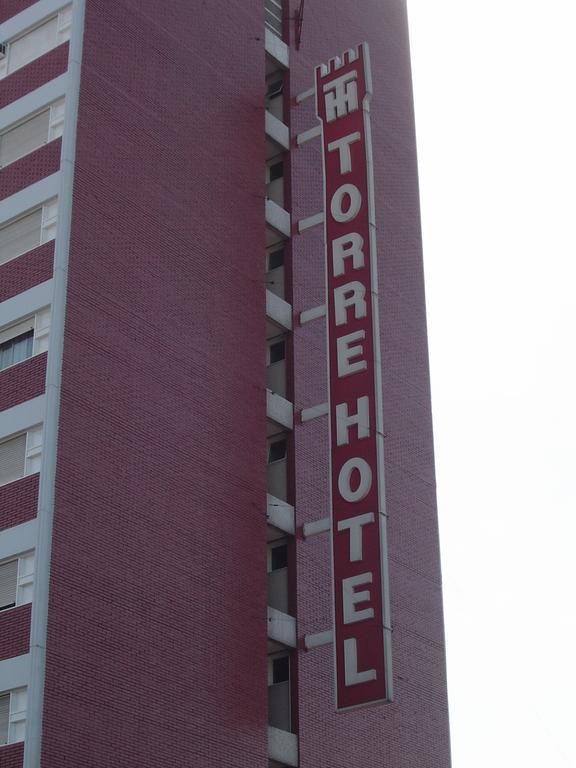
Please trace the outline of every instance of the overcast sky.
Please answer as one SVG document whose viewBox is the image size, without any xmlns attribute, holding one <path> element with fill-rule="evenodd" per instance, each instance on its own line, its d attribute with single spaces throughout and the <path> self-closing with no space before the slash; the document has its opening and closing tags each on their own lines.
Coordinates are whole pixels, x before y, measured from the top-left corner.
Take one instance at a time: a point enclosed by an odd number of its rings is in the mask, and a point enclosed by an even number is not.
<svg viewBox="0 0 576 768">
<path fill-rule="evenodd" d="M 408 0 L 418 142 L 446 623 L 453 768 L 576 768 L 576 473 L 575 469 L 576 401 L 576 4 L 575 0 Z"/>
</svg>

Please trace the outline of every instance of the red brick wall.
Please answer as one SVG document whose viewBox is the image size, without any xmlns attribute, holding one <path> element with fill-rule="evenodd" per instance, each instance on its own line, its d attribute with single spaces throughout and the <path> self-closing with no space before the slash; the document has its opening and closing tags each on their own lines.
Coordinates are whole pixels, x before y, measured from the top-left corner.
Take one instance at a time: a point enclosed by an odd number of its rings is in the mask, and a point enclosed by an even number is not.
<svg viewBox="0 0 576 768">
<path fill-rule="evenodd" d="M 53 273 L 54 241 L 50 241 L 0 266 L 0 301 L 4 301 L 51 278 Z"/>
<path fill-rule="evenodd" d="M 68 43 L 66 42 L 11 74 L 0 82 L 0 109 L 6 105 L 64 73 L 67 69 L 68 61 Z"/>
<path fill-rule="evenodd" d="M 44 393 L 47 353 L 42 353 L 0 372 L 0 411 L 14 406 Z"/>
<path fill-rule="evenodd" d="M 0 531 L 27 521 L 36 517 L 37 509 L 39 474 L 34 474 L 0 487 Z"/>
<path fill-rule="evenodd" d="M 38 181 L 58 171 L 60 166 L 61 139 L 57 139 L 5 167 L 0 173 L 0 200 L 5 198 Z"/>
<path fill-rule="evenodd" d="M 68 291 L 48 629 L 43 768 L 74 766 L 140 768 L 235 765 L 239 768 L 267 768 L 264 334 L 265 330 L 264 258 L 263 15 L 261 0 L 238 0 L 216 15 L 212 5 L 179 0 L 160 6 L 152 0 L 88 1 L 80 107 Z"/>
<path fill-rule="evenodd" d="M 31 608 L 30 604 L 28 604 L 0 612 L 0 660 L 15 657 L 28 653 L 29 649 L 29 641 Z M 0 758 L 0 766 L 3 765 Z"/>
<path fill-rule="evenodd" d="M 359 768 L 379 765 L 400 768 L 446 768 L 450 765 L 440 568 L 438 542 L 417 176 L 406 12 L 403 0 L 369 0 L 359 5 L 320 0 L 314 6 L 314 23 L 305 17 L 300 51 L 291 50 L 291 87 L 293 96 L 313 86 L 314 66 L 365 40 L 371 47 L 374 94 L 371 109 L 375 172 L 375 198 L 377 219 L 387 507 L 389 515 L 390 587 L 393 629 L 394 703 L 337 715 L 333 710 L 333 647 L 299 653 L 300 763 L 302 767 Z M 328 516 L 327 418 L 299 426 L 294 433 L 297 476 L 296 507 L 298 524 Z M 298 601 L 299 635 L 326 630 L 331 626 L 330 563 L 329 536 L 316 536 L 298 544 Z M 320 319 L 295 330 L 295 404 L 298 409 L 326 401 L 324 321 Z M 325 302 L 323 233 L 321 226 L 293 239 L 294 308 L 297 313 Z M 311 215 L 323 208 L 320 143 L 318 139 L 292 152 L 292 187 L 294 220 Z M 316 125 L 314 99 L 291 111 L 294 134 Z M 299 4 L 291 0 L 291 17 Z"/>
<path fill-rule="evenodd" d="M 24 743 L 17 743 L 3 746 L 0 746 L 0 764 L 1 768 L 20 768 L 23 764 Z"/>
</svg>

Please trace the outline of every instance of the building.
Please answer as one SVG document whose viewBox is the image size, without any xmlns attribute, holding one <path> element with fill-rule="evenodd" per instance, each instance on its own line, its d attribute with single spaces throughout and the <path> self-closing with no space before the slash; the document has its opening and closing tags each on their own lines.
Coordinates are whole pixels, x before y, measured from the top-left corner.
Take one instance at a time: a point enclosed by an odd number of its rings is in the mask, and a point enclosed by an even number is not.
<svg viewBox="0 0 576 768">
<path fill-rule="evenodd" d="M 0 767 L 7 768 L 208 766 L 334 768 L 449 768 L 449 746 L 441 592 L 416 164 L 406 13 L 404 0 L 365 0 L 358 4 L 315 0 L 233 0 L 227 3 L 136 0 L 3 0 L 0 11 L 0 665 Z M 371 109 L 379 280 L 379 316 L 394 701 L 343 712 L 335 712 L 330 551 L 328 442 L 325 305 L 322 154 L 312 88 L 315 67 L 364 40 L 370 44 L 375 86 Z"/>
</svg>

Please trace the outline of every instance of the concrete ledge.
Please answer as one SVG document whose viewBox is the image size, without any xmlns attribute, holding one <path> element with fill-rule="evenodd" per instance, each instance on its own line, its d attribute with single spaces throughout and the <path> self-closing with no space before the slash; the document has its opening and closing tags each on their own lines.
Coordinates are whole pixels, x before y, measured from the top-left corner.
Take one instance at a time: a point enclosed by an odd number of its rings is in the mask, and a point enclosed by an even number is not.
<svg viewBox="0 0 576 768">
<path fill-rule="evenodd" d="M 276 35 L 269 30 L 265 28 L 265 51 L 281 66 L 287 70 L 289 67 L 289 50 L 287 45 Z"/>
<path fill-rule="evenodd" d="M 268 318 L 286 330 L 292 330 L 292 306 L 287 302 L 269 290 L 267 288 L 266 293 L 266 313 Z"/>
<path fill-rule="evenodd" d="M 294 734 L 269 726 L 268 729 L 268 758 L 284 765 L 298 767 L 298 737 Z"/>
<path fill-rule="evenodd" d="M 267 418 L 288 429 L 293 429 L 294 420 L 293 411 L 293 404 L 282 396 L 272 392 L 271 390 L 267 390 Z"/>
<path fill-rule="evenodd" d="M 296 621 L 294 617 L 268 606 L 267 611 L 267 635 L 268 639 L 289 647 L 295 648 L 297 644 L 296 625 Z"/>
<path fill-rule="evenodd" d="M 37 397 L 0 412 L 0 438 L 7 437 L 13 434 L 24 431 L 32 427 L 43 423 L 45 418 L 45 395 L 41 395 Z"/>
<path fill-rule="evenodd" d="M 29 681 L 30 669 L 30 656 L 27 654 L 0 661 L 0 692 L 7 691 L 27 686 Z"/>
<path fill-rule="evenodd" d="M 53 280 L 50 279 L 0 303 L 0 327 L 6 326 L 18 320 L 34 313 L 38 310 L 52 303 L 53 289 Z"/>
<path fill-rule="evenodd" d="M 288 238 L 291 236 L 291 219 L 290 215 L 286 210 L 270 199 L 266 199 L 265 204 L 265 218 L 267 224 L 281 234 Z"/>
<path fill-rule="evenodd" d="M 0 110 L 0 131 L 5 128 L 50 104 L 65 95 L 68 84 L 68 75 L 65 73 L 37 89 L 12 102 Z"/>
<path fill-rule="evenodd" d="M 267 520 L 268 524 L 273 526 L 286 533 L 293 535 L 295 534 L 295 511 L 293 506 L 286 502 L 270 494 L 267 494 Z"/>
<path fill-rule="evenodd" d="M 290 146 L 290 136 L 288 126 L 268 111 L 266 109 L 265 116 L 265 129 L 266 135 L 286 150 L 289 150 Z"/>
<path fill-rule="evenodd" d="M 25 552 L 31 550 L 35 549 L 37 537 L 37 520 L 35 519 L 3 530 L 0 534 L 0 561 Z"/>
</svg>

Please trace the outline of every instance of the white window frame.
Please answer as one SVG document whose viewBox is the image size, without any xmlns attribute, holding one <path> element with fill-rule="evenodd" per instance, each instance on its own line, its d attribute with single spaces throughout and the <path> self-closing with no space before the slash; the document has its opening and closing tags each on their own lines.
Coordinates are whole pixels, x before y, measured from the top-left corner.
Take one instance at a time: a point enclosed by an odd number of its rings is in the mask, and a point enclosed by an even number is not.
<svg viewBox="0 0 576 768">
<path fill-rule="evenodd" d="M 7 739 L 6 744 L 18 743 L 24 741 L 27 712 L 27 687 L 18 688 L 6 691 L 0 691 L 0 696 L 9 695 L 10 699 L 9 705 L 8 728 Z"/>
<path fill-rule="evenodd" d="M 38 424 L 27 429 L 5 437 L 0 440 L 0 445 L 25 434 L 26 436 L 26 441 L 24 457 L 24 473 L 21 477 L 15 478 L 6 482 L 0 482 L 0 487 L 16 482 L 30 475 L 40 473 L 43 443 L 43 424 Z"/>
<path fill-rule="evenodd" d="M 69 4 L 58 11 L 40 20 L 32 26 L 20 32 L 8 41 L 2 41 L 6 47 L 4 56 L 0 60 L 0 80 L 24 67 L 70 39 L 72 24 L 72 4 Z M 14 44 L 54 20 L 57 19 L 56 32 L 52 46 L 48 48 L 32 58 L 17 66 L 11 65 L 11 50 Z"/>
<path fill-rule="evenodd" d="M 49 111 L 48 126 L 45 139 L 36 147 L 16 156 L 6 164 L 0 164 L 0 169 L 7 168 L 13 163 L 19 160 L 63 135 L 65 115 L 65 97 L 61 97 L 56 101 L 37 110 L 29 114 L 3 130 L 0 134 L 0 151 L 3 138 L 12 132 L 17 130 L 28 122 Z"/>
<path fill-rule="evenodd" d="M 4 261 L 0 261 L 0 267 L 27 253 L 45 243 L 55 239 L 58 219 L 58 197 L 53 197 L 41 204 L 20 213 L 16 216 L 0 225 L 1 230 L 40 210 L 42 212 L 40 230 L 40 238 L 38 244 L 24 251 L 17 252 Z"/>
<path fill-rule="evenodd" d="M 0 562 L 0 567 L 14 561 L 18 562 L 15 589 L 15 605 L 9 608 L 0 609 L 0 615 L 22 605 L 31 603 L 33 599 L 33 590 L 35 570 L 35 552 L 33 550 L 6 558 Z"/>
<path fill-rule="evenodd" d="M 26 328 L 30 325 L 29 330 L 34 330 L 33 343 L 33 350 L 31 356 L 6 367 L 0 370 L 2 372 L 22 363 L 31 358 L 48 350 L 51 321 L 51 307 L 47 306 L 37 310 L 34 314 L 23 319 L 18 320 L 3 328 L 0 328 L 0 345 L 13 339 L 26 332 Z"/>
</svg>

